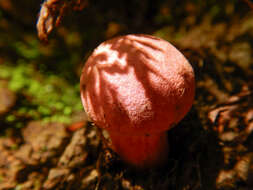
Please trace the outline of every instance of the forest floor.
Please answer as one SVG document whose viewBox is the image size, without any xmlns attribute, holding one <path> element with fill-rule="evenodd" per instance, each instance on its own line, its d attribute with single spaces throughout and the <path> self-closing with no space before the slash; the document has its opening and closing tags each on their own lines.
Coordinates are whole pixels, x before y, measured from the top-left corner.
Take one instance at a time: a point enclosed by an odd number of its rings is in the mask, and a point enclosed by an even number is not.
<svg viewBox="0 0 253 190">
<path fill-rule="evenodd" d="M 72 115 L 72 124 L 62 124 L 58 122 L 46 123 L 38 121 L 29 121 L 27 125 L 20 129 L 6 128 L 4 134 L 0 138 L 0 190 L 61 190 L 81 189 L 104 190 L 116 189 L 135 190 L 161 190 L 165 189 L 182 190 L 253 190 L 253 55 L 253 12 L 243 17 L 235 17 L 229 21 L 214 23 L 208 15 L 189 29 L 182 27 L 177 28 L 170 26 L 164 27 L 152 33 L 169 41 L 182 51 L 194 67 L 196 78 L 196 95 L 193 107 L 187 116 L 177 126 L 168 132 L 170 147 L 170 153 L 167 164 L 161 169 L 153 169 L 143 172 L 132 171 L 109 150 L 103 148 L 95 127 L 88 121 L 84 112 L 79 112 Z M 17 94 L 9 89 L 7 80 L 1 79 L 0 96 L 0 114 L 2 118 L 16 105 Z"/>
</svg>

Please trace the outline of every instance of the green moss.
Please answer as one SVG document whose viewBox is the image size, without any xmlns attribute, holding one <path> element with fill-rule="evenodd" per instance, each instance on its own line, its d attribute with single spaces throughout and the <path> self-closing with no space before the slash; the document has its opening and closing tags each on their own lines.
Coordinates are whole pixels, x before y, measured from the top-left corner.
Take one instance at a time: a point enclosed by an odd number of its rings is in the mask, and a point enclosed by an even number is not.
<svg viewBox="0 0 253 190">
<path fill-rule="evenodd" d="M 20 126 L 24 118 L 30 120 L 42 120 L 46 122 L 57 122 L 68 123 L 72 120 L 70 118 L 72 113 L 83 109 L 82 108 L 79 92 L 79 84 L 72 86 L 66 81 L 62 78 L 55 75 L 47 75 L 35 69 L 32 65 L 26 64 L 24 60 L 20 60 L 17 66 L 5 65 L 0 65 L 0 77 L 8 81 L 9 88 L 17 94 L 18 100 L 18 107 L 10 111 L 10 114 L 6 118 L 6 122 L 15 124 Z"/>
<path fill-rule="evenodd" d="M 13 115 L 8 115 L 6 118 L 6 119 L 8 122 L 12 122 L 16 120 L 16 117 Z"/>
<path fill-rule="evenodd" d="M 40 56 L 40 52 L 38 48 L 38 41 L 34 39 L 32 40 L 31 40 L 27 43 L 19 41 L 19 42 L 14 43 L 14 48 L 18 54 L 19 55 L 27 59 L 35 59 L 39 57 Z"/>
</svg>

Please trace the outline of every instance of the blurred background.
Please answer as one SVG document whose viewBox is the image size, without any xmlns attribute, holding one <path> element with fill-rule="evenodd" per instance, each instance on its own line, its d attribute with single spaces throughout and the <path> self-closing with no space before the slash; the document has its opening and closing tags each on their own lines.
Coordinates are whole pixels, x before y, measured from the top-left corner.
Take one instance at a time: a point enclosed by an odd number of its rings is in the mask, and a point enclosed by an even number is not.
<svg viewBox="0 0 253 190">
<path fill-rule="evenodd" d="M 26 139 L 28 133 L 35 133 L 36 126 L 30 127 L 31 122 L 40 121 L 47 126 L 54 123 L 74 128 L 76 123 L 85 122 L 79 93 L 79 79 L 82 67 L 94 48 L 107 39 L 120 35 L 131 33 L 144 33 L 154 35 L 169 41 L 182 51 L 194 67 L 196 75 L 197 92 L 193 110 L 184 122 L 191 126 L 195 126 L 193 133 L 186 142 L 192 144 L 194 139 L 194 155 L 200 155 L 200 160 L 188 161 L 189 164 L 201 165 L 202 161 L 211 158 L 210 168 L 205 165 L 204 175 L 197 173 L 195 181 L 175 185 L 173 180 L 164 179 L 160 189 L 171 187 L 178 189 L 233 189 L 248 190 L 253 189 L 252 182 L 249 173 L 252 169 L 253 157 L 252 141 L 248 140 L 252 132 L 252 100 L 249 96 L 253 77 L 252 49 L 253 45 L 253 3 L 249 0 L 152 0 L 106 0 L 87 0 L 87 4 L 83 10 L 74 12 L 68 11 L 59 27 L 53 30 L 49 37 L 49 45 L 43 45 L 37 37 L 36 24 L 42 1 L 26 0 L 0 0 L 0 145 L 0 189 L 40 189 L 47 178 L 51 167 L 55 167 L 57 163 L 52 157 L 59 158 L 63 150 L 42 162 L 40 157 L 37 165 L 30 161 L 22 163 L 23 171 L 16 169 L 14 173 L 5 167 L 16 165 L 7 159 L 8 155 L 18 157 L 14 151 L 18 152 L 23 145 L 30 141 Z M 244 97 L 243 106 L 239 105 L 237 110 L 224 119 L 217 125 L 218 112 L 208 118 L 208 114 L 218 105 L 230 100 L 231 97 Z M 152 182 L 145 186 L 141 181 L 138 185 L 126 182 L 130 176 L 125 176 L 124 181 L 120 178 L 112 185 L 105 182 L 104 189 L 152 189 Z M 235 171 L 234 166 L 243 154 L 246 158 L 249 167 L 245 174 L 241 171 Z M 93 174 L 94 180 L 79 184 L 78 189 L 95 189 L 98 175 Z M 240 124 L 240 128 L 230 128 L 234 133 L 224 134 L 224 125 L 233 120 L 231 126 Z M 32 172 L 37 172 L 37 187 L 33 179 L 29 187 L 24 185 Z M 91 153 L 90 160 L 83 165 L 95 168 L 93 159 L 98 159 L 97 153 Z M 214 143 L 209 153 L 202 154 L 210 140 Z M 216 153 L 217 146 L 222 155 L 217 161 L 212 155 Z M 246 143 L 241 149 L 233 149 L 235 141 L 239 144 Z M 224 169 L 233 169 L 232 173 L 219 174 Z M 64 139 L 70 142 L 73 135 L 65 134 Z M 58 189 L 46 184 L 44 189 Z M 192 171 L 196 167 L 191 167 L 190 173 L 180 181 L 190 176 Z M 176 134 L 189 132 L 189 129 L 185 131 L 175 131 Z M 173 156 L 177 157 L 183 156 L 176 151 Z M 58 145 L 65 147 L 69 144 L 65 142 Z M 61 188 L 58 184 L 59 189 L 72 189 L 66 186 Z M 210 180 L 206 179 L 208 171 L 210 174 Z M 241 130 L 248 130 L 241 136 Z M 229 142 L 225 150 L 223 144 Z M 236 136 L 243 141 L 237 142 Z M 199 177 L 203 179 L 199 185 Z"/>
</svg>

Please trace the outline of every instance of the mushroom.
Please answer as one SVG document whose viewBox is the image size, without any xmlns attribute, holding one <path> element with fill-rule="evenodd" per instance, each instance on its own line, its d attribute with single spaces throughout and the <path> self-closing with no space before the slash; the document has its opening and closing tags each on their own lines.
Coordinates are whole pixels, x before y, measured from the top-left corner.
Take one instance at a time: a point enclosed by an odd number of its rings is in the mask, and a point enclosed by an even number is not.
<svg viewBox="0 0 253 190">
<path fill-rule="evenodd" d="M 80 81 L 81 97 L 84 108 L 91 119 L 98 127 L 106 130 L 109 134 L 111 141 L 111 147 L 120 157 L 123 161 L 136 168 L 148 168 L 158 166 L 166 162 L 168 155 L 168 148 L 167 131 L 177 124 L 186 114 L 190 109 L 194 99 L 195 87 L 194 72 L 192 67 L 184 56 L 172 45 L 168 42 L 153 36 L 140 34 L 138 35 L 127 35 L 114 38 L 103 43 L 97 47 L 88 59 L 83 69 Z"/>
</svg>

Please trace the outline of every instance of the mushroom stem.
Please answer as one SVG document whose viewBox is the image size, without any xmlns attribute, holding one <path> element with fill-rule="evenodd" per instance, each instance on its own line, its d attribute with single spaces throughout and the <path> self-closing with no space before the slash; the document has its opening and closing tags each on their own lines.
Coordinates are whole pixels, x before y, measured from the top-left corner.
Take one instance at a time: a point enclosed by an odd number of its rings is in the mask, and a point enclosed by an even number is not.
<svg viewBox="0 0 253 190">
<path fill-rule="evenodd" d="M 123 160 L 130 165 L 136 168 L 149 168 L 149 167 L 162 165 L 167 160 L 168 156 L 168 141 L 166 132 L 149 135 L 148 134 L 142 135 L 120 135 L 117 133 L 109 131 L 110 136 L 112 143 L 112 148 L 121 158 Z"/>
</svg>

